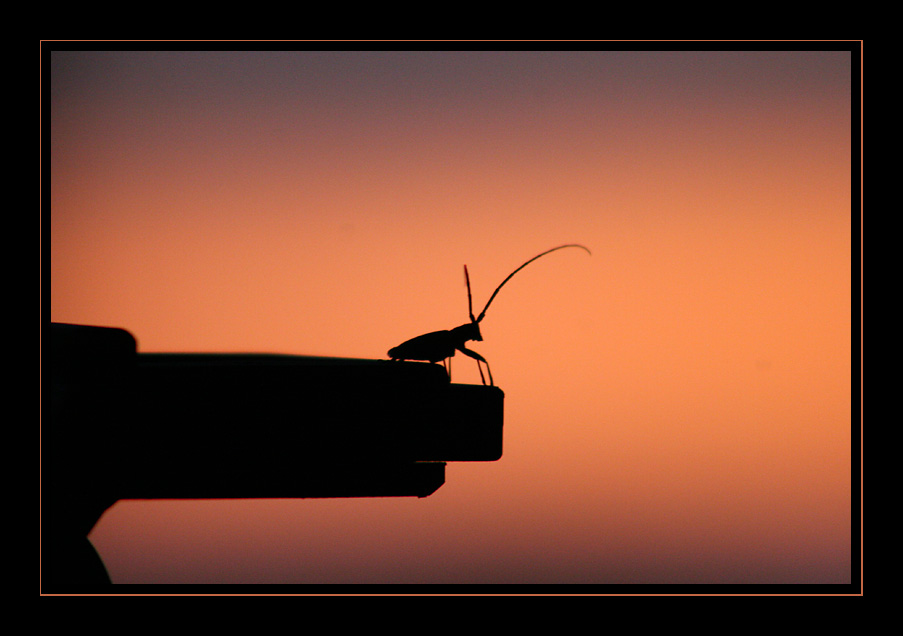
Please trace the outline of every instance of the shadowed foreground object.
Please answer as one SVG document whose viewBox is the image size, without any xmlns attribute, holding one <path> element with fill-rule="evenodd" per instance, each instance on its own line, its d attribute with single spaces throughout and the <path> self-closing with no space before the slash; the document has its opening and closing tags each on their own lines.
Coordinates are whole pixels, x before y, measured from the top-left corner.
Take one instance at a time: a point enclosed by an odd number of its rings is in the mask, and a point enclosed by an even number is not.
<svg viewBox="0 0 903 636">
<path fill-rule="evenodd" d="M 435 364 L 258 354 L 138 354 L 134 337 L 123 329 L 55 324 L 51 326 L 51 418 L 42 427 L 42 592 L 73 592 L 109 581 L 104 567 L 86 536 L 105 510 L 119 499 L 297 498 L 429 496 L 445 482 L 445 461 L 494 461 L 502 457 L 503 393 L 497 387 L 450 384 L 443 367 Z"/>
</svg>

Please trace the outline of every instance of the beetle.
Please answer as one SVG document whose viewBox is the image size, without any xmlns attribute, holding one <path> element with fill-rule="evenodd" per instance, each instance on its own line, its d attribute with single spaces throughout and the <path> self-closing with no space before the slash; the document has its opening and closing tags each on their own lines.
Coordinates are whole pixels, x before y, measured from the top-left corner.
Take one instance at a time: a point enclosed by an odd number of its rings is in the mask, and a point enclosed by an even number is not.
<svg viewBox="0 0 903 636">
<path fill-rule="evenodd" d="M 502 287 L 518 272 L 532 262 L 552 252 L 562 249 L 572 247 L 583 249 L 591 255 L 590 250 L 581 244 L 567 244 L 552 248 L 535 256 L 524 263 L 505 278 L 492 294 L 479 316 L 475 317 L 472 308 L 472 298 L 468 270 L 464 265 L 465 280 L 467 288 L 470 322 L 449 330 L 435 331 L 412 338 L 389 350 L 387 355 L 392 360 L 406 360 L 427 361 L 433 363 L 442 361 L 450 376 L 451 357 L 455 356 L 457 351 L 476 360 L 483 384 L 487 383 L 480 363 L 486 364 L 490 387 L 494 385 L 488 362 L 482 355 L 465 347 L 467 341 L 483 341 L 479 326 L 488 308 Z"/>
</svg>

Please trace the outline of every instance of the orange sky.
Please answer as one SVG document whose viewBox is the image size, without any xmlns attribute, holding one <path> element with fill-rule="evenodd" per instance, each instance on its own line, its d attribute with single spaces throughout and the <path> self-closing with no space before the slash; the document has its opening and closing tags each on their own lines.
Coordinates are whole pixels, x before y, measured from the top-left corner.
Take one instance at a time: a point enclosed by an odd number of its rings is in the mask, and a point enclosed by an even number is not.
<svg viewBox="0 0 903 636">
<path fill-rule="evenodd" d="M 481 325 L 485 341 L 473 346 L 489 360 L 496 383 L 505 391 L 505 456 L 497 463 L 448 465 L 446 485 L 428 499 L 162 502 L 119 502 L 91 534 L 115 582 L 222 582 L 843 583 L 851 581 L 851 125 L 851 53 L 380 53 L 360 54 L 52 53 L 50 61 L 50 319 L 122 327 L 135 334 L 141 351 L 251 351 L 376 358 L 409 337 L 468 321 L 462 265 L 468 264 L 477 308 L 513 268 L 550 246 L 579 241 L 593 251 L 563 250 L 534 263 L 504 287 Z M 453 363 L 454 382 L 479 382 L 476 365 L 459 355 Z"/>
</svg>

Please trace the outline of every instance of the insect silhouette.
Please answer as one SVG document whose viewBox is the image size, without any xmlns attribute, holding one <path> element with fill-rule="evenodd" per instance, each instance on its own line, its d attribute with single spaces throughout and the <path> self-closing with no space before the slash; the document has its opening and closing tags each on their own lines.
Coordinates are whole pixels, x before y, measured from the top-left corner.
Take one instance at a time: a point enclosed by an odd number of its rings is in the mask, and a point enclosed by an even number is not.
<svg viewBox="0 0 903 636">
<path fill-rule="evenodd" d="M 581 244 L 565 244 L 545 251 L 525 262 L 505 278 L 492 294 L 479 316 L 475 317 L 473 313 L 471 291 L 467 266 L 464 266 L 465 280 L 467 288 L 470 322 L 452 329 L 428 333 L 408 340 L 388 351 L 389 358 L 393 360 L 410 360 L 436 362 L 442 361 L 450 377 L 451 358 L 459 351 L 463 354 L 476 360 L 483 384 L 487 382 L 483 374 L 481 362 L 486 365 L 490 387 L 494 385 L 488 362 L 482 355 L 465 347 L 467 341 L 483 341 L 479 326 L 490 305 L 500 290 L 515 274 L 534 261 L 552 252 L 569 247 L 581 248 L 591 255 L 590 250 Z"/>
</svg>

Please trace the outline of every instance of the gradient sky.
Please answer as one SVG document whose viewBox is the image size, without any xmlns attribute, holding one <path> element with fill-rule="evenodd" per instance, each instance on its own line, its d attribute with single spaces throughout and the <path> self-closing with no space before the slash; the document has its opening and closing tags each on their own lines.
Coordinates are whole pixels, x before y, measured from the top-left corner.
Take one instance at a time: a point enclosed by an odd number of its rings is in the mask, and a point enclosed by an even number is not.
<svg viewBox="0 0 903 636">
<path fill-rule="evenodd" d="M 851 577 L 852 54 L 841 52 L 51 52 L 50 57 L 50 304 L 51 320 L 123 327 L 135 334 L 141 351 L 264 352 L 376 358 L 409 337 L 468 321 L 462 265 L 467 263 L 478 308 L 511 270 L 548 247 L 578 241 L 593 251 L 563 250 L 532 265 L 505 286 L 482 323 L 484 341 L 473 346 L 489 360 L 497 384 L 505 391 L 505 455 L 499 462 L 448 464 L 446 485 L 427 499 L 281 500 L 118 502 L 90 535 L 116 583 L 850 583 Z M 454 382 L 480 382 L 475 363 L 460 356 L 453 361 Z"/>
</svg>

